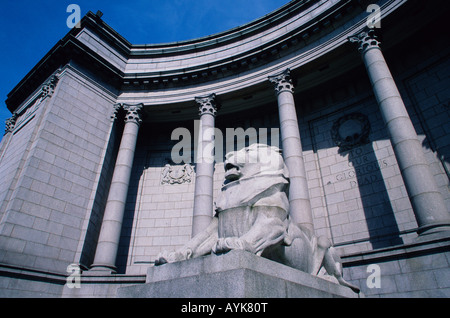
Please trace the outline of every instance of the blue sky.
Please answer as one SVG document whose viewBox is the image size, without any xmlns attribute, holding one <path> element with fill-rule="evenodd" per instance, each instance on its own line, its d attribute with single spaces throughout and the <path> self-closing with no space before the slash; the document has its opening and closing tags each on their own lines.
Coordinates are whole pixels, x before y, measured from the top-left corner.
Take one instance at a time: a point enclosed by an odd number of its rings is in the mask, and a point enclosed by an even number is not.
<svg viewBox="0 0 450 318">
<path fill-rule="evenodd" d="M 172 42 L 196 38 L 224 31 L 254 20 L 286 4 L 290 0 L 127 0 L 1 0 L 0 11 L 0 42 L 2 46 L 0 53 L 1 72 L 0 81 L 0 139 L 3 135 L 4 121 L 11 116 L 6 107 L 5 101 L 8 94 L 51 48 L 69 31 L 66 22 L 70 14 L 66 11 L 69 4 L 76 4 L 80 6 L 82 17 L 89 11 L 96 12 L 100 10 L 104 13 L 103 20 L 133 44 L 142 44 Z"/>
</svg>

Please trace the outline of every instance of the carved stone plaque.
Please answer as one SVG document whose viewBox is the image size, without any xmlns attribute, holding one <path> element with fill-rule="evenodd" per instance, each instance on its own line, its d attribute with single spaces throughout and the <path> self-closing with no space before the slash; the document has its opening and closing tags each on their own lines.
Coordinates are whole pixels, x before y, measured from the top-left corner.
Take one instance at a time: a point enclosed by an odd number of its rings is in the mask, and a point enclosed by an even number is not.
<svg viewBox="0 0 450 318">
<path fill-rule="evenodd" d="M 344 116 L 338 119 L 333 125 L 331 131 L 331 135 L 334 142 L 340 149 L 342 151 L 346 151 L 359 146 L 369 143 L 370 123 L 367 116 L 358 112 L 356 112 Z"/>
<path fill-rule="evenodd" d="M 180 166 L 175 166 L 168 164 L 166 164 L 162 172 L 161 184 L 180 184 L 191 183 L 194 175 L 194 171 L 191 165 L 187 164 Z"/>
</svg>

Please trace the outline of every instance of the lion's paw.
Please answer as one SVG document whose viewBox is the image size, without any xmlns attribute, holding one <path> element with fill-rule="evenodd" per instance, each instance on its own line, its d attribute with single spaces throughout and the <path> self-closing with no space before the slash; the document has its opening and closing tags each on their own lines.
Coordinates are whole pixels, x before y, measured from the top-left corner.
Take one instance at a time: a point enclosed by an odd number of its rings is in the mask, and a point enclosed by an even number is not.
<svg viewBox="0 0 450 318">
<path fill-rule="evenodd" d="M 212 250 L 213 253 L 218 254 L 225 253 L 231 250 L 244 250 L 244 243 L 239 238 L 235 237 L 231 237 L 227 238 L 220 238 L 213 247 Z"/>
<path fill-rule="evenodd" d="M 162 251 L 157 257 L 155 261 L 155 265 L 157 266 L 162 265 L 167 263 L 171 263 L 186 260 L 190 258 L 191 258 L 192 252 L 190 249 L 185 249 L 173 252 Z"/>
</svg>

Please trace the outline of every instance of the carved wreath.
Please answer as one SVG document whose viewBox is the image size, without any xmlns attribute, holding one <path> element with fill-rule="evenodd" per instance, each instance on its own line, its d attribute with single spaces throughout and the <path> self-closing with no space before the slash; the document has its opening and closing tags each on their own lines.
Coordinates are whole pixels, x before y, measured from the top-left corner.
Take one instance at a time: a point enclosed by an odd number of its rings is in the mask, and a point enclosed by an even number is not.
<svg viewBox="0 0 450 318">
<path fill-rule="evenodd" d="M 194 173 L 194 171 L 191 165 L 187 164 L 183 166 L 173 166 L 166 164 L 162 172 L 161 184 L 178 184 L 191 183 Z"/>
<path fill-rule="evenodd" d="M 331 137 L 335 144 L 339 147 L 341 151 L 346 151 L 359 146 L 369 143 L 369 139 L 370 129 L 371 129 L 369 120 L 367 116 L 358 112 L 356 112 L 344 116 L 338 119 L 333 125 L 331 131 Z M 342 134 L 341 129 L 345 123 L 350 122 L 348 121 L 353 121 L 359 123 L 359 127 L 358 127 L 350 134 Z"/>
</svg>

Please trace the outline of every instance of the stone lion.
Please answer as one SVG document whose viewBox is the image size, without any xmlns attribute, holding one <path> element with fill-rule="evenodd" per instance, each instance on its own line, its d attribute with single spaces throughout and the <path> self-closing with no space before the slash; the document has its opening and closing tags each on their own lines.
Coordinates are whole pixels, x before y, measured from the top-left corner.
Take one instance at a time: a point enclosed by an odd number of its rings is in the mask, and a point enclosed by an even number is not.
<svg viewBox="0 0 450 318">
<path fill-rule="evenodd" d="M 206 255 L 212 253 L 218 254 L 225 253 L 231 250 L 244 250 L 281 263 L 314 275 L 323 275 L 323 269 L 341 285 L 349 287 L 356 292 L 360 292 L 358 288 L 345 281 L 342 274 L 342 267 L 340 258 L 326 237 L 318 237 L 290 221 L 289 216 L 289 202 L 288 198 L 289 184 L 288 170 L 278 148 L 260 144 L 254 144 L 239 151 L 227 153 L 224 165 L 225 171 L 225 180 L 216 203 L 215 214 L 208 228 L 194 237 L 183 247 L 176 251 L 160 253 L 155 261 L 156 266 Z"/>
</svg>

